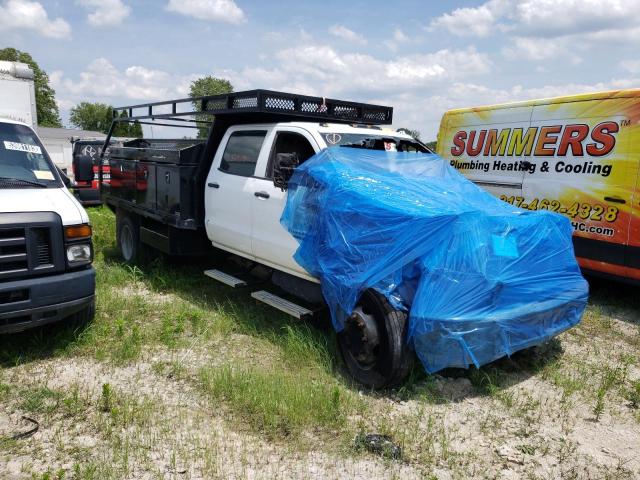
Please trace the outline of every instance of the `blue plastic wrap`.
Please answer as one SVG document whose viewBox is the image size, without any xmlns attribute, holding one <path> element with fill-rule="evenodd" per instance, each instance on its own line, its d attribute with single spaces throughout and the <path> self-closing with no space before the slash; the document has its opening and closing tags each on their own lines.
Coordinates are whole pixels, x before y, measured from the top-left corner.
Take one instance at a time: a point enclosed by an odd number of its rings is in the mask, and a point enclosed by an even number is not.
<svg viewBox="0 0 640 480">
<path fill-rule="evenodd" d="M 294 259 L 305 269 L 320 280 L 324 297 L 330 309 L 334 326 L 340 332 L 347 313 L 352 311 L 363 291 L 374 288 L 385 295 L 395 307 L 409 310 L 408 344 L 413 347 L 428 373 L 448 367 L 479 366 L 524 348 L 542 343 L 579 322 L 587 301 L 588 287 L 575 260 L 571 238 L 572 230 L 568 219 L 552 212 L 522 210 L 499 200 L 470 182 L 437 155 L 376 151 L 344 147 L 334 147 L 320 152 L 297 168 L 289 183 L 288 199 L 281 222 L 300 243 Z"/>
</svg>

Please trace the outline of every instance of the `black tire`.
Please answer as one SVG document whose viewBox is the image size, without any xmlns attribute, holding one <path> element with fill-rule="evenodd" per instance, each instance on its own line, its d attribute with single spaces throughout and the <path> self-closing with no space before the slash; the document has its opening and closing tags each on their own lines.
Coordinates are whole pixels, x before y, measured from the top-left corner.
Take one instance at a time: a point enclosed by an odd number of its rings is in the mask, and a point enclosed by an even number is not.
<svg viewBox="0 0 640 480">
<path fill-rule="evenodd" d="M 359 328 L 352 317 L 345 322 L 345 328 L 338 335 L 338 344 L 349 373 L 358 382 L 372 389 L 391 388 L 398 386 L 403 382 L 409 373 L 415 361 L 415 356 L 413 352 L 406 344 L 406 339 L 408 323 L 406 313 L 393 308 L 384 296 L 369 288 L 362 296 L 356 308 L 372 317 L 375 321 L 378 337 L 377 346 L 371 350 L 372 354 L 367 356 L 369 360 L 363 362 L 358 353 L 362 353 L 361 342 L 358 338 L 362 336 L 363 330 Z"/>
<path fill-rule="evenodd" d="M 116 237 L 119 250 L 124 261 L 128 264 L 136 264 L 140 259 L 140 248 L 139 225 L 137 219 L 127 214 L 118 212 L 116 219 Z"/>
</svg>

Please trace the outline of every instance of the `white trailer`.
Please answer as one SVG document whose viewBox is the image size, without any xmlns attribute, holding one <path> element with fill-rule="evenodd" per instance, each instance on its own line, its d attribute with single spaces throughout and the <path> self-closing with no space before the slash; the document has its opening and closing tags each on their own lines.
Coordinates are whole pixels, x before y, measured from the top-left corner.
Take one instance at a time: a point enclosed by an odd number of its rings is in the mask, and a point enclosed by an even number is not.
<svg viewBox="0 0 640 480">
<path fill-rule="evenodd" d="M 37 125 L 36 100 L 35 96 L 34 77 L 34 73 L 27 64 L 19 62 L 0 61 L 0 117 L 5 118 L 24 123 L 33 128 Z"/>
</svg>

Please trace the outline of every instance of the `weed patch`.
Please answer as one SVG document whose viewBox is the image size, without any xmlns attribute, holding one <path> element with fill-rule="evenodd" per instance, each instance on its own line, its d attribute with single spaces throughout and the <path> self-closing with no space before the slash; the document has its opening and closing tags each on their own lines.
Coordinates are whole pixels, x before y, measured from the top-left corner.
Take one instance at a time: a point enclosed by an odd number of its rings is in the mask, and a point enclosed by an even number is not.
<svg viewBox="0 0 640 480">
<path fill-rule="evenodd" d="M 204 368 L 199 371 L 199 378 L 202 389 L 215 401 L 224 401 L 228 408 L 237 415 L 242 416 L 252 428 L 273 437 L 283 438 L 293 435 L 299 435 L 304 429 L 335 429 L 344 426 L 347 415 L 355 409 L 355 403 L 350 392 L 338 384 L 319 381 L 298 372 L 284 370 L 264 370 L 254 367 L 234 367 L 226 365 L 216 368 Z"/>
</svg>

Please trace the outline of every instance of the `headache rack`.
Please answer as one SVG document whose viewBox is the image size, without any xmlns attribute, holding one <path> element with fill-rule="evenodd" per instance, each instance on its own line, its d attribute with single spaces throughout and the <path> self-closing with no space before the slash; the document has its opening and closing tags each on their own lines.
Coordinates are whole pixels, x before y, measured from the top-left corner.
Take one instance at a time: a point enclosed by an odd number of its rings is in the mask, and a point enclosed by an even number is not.
<svg viewBox="0 0 640 480">
<path fill-rule="evenodd" d="M 393 108 L 384 106 L 309 96 L 260 89 L 217 95 L 172 100 L 113 108 L 113 122 L 165 119 L 186 121 L 179 117 L 205 115 L 227 115 L 232 114 L 255 115 L 261 118 L 271 118 L 276 121 L 299 120 L 306 120 L 326 122 L 373 125 L 388 125 L 392 124 Z"/>
</svg>

